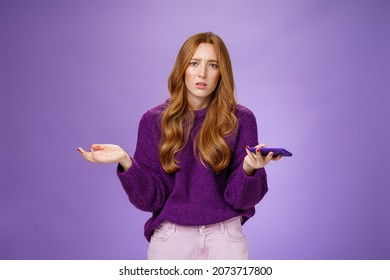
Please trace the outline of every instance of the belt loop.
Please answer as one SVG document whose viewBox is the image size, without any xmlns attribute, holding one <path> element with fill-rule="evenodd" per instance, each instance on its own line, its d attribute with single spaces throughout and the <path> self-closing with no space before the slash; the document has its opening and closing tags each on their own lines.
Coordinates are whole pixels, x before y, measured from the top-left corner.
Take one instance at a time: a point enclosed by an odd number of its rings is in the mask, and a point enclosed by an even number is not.
<svg viewBox="0 0 390 280">
<path fill-rule="evenodd" d="M 225 222 L 220 222 L 220 230 L 221 234 L 224 234 L 225 230 Z"/>
</svg>

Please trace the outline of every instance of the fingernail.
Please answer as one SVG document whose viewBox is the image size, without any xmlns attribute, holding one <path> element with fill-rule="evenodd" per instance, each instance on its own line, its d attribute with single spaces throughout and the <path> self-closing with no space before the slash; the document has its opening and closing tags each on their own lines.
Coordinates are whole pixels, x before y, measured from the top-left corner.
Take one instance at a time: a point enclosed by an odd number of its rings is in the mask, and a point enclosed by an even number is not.
<svg viewBox="0 0 390 280">
<path fill-rule="evenodd" d="M 248 149 L 249 147 L 250 146 L 246 146 L 245 149 Z"/>
<path fill-rule="evenodd" d="M 82 153 L 80 149 L 81 148 L 77 148 L 77 152 L 78 150 L 81 154 Z"/>
<path fill-rule="evenodd" d="M 259 147 L 258 149 L 257 147 L 256 152 L 259 153 L 260 151 Z"/>
</svg>

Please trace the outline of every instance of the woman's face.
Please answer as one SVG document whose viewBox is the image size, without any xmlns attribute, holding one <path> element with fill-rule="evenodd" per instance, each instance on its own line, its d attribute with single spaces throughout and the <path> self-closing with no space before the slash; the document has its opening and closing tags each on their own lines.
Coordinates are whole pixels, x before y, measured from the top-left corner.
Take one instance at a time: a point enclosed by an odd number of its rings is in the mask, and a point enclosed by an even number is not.
<svg viewBox="0 0 390 280">
<path fill-rule="evenodd" d="M 201 43 L 197 48 L 185 72 L 185 83 L 187 90 L 187 98 L 192 109 L 197 110 L 207 107 L 209 102 L 211 93 L 214 91 L 218 83 L 220 75 L 219 64 L 214 46 L 209 43 Z"/>
</svg>

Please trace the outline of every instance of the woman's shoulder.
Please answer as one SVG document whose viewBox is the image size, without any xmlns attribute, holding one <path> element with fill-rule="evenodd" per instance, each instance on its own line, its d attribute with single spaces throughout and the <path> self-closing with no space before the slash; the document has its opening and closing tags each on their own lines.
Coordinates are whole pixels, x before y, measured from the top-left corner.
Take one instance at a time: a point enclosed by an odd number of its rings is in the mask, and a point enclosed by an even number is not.
<svg viewBox="0 0 390 280">
<path fill-rule="evenodd" d="M 253 112 L 248 108 L 242 105 L 238 104 L 237 103 L 236 110 L 236 115 L 239 120 L 242 119 L 246 119 L 248 118 L 255 119 L 255 116 Z"/>
<path fill-rule="evenodd" d="M 169 100 L 166 100 L 166 101 L 152 108 L 147 110 L 143 115 L 142 119 L 158 120 L 161 116 L 168 104 Z"/>
</svg>

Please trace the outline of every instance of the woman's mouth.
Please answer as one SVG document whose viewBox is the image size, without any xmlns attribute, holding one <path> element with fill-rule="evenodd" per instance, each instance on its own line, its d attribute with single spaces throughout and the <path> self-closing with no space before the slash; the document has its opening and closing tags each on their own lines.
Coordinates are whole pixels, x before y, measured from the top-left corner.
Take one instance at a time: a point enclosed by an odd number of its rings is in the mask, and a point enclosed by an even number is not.
<svg viewBox="0 0 390 280">
<path fill-rule="evenodd" d="M 198 82 L 197 84 L 196 82 L 196 87 L 202 89 L 207 87 L 207 84 L 202 82 Z"/>
</svg>

